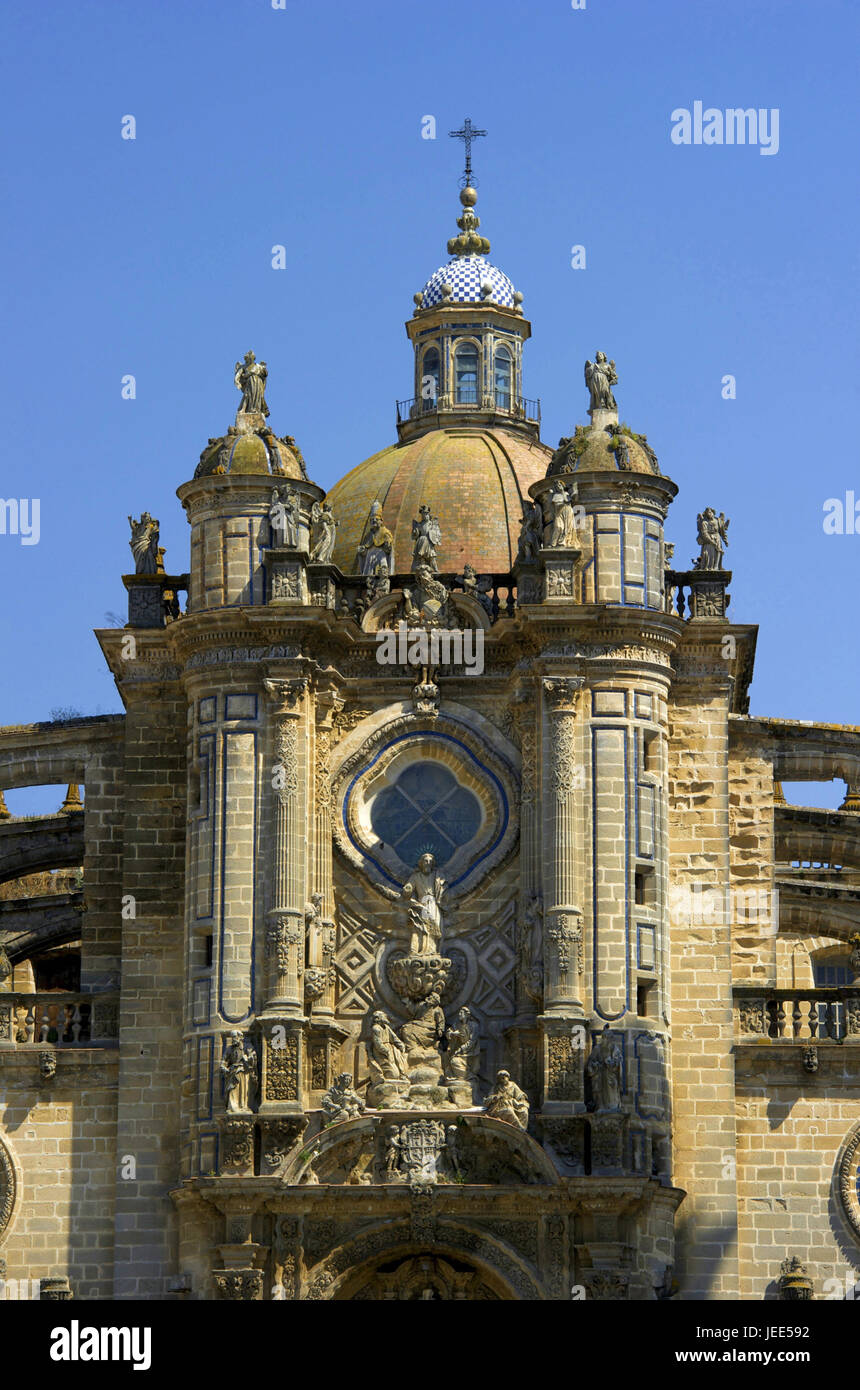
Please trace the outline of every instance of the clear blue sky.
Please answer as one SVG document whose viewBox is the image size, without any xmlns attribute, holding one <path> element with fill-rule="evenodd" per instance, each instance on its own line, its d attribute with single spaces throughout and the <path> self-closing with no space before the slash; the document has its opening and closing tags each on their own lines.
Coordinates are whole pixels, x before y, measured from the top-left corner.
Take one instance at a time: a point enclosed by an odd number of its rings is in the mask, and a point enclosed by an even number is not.
<svg viewBox="0 0 860 1390">
<path fill-rule="evenodd" d="M 454 225 L 461 147 L 445 135 L 467 115 L 491 133 L 475 145 L 482 223 L 495 260 L 522 290 L 535 336 L 527 347 L 525 394 L 542 398 L 545 438 L 553 443 L 587 417 L 581 364 L 600 347 L 618 362 L 621 417 L 645 433 L 681 490 L 666 527 L 681 562 L 695 554 L 695 513 L 708 503 L 731 516 L 732 617 L 761 624 L 751 712 L 859 723 L 856 601 L 860 535 L 824 535 L 823 502 L 860 488 L 858 457 L 858 6 L 848 0 L 594 0 L 576 12 L 567 0 L 418 3 L 272 0 L 104 0 L 63 5 L 6 0 L 2 25 L 4 227 L 3 495 L 41 499 L 41 543 L 0 535 L 3 618 L 0 724 L 47 718 L 56 705 L 96 714 L 122 708 L 91 631 L 126 603 L 120 575 L 131 567 L 126 516 L 146 508 L 159 517 L 169 570 L 186 569 L 189 531 L 174 488 L 192 476 L 201 447 L 233 421 L 232 363 L 250 347 L 267 360 L 273 427 L 298 438 L 313 477 L 326 486 L 394 437 L 394 399 L 411 394 L 411 357 L 403 326 L 415 291 L 442 261 Z M 780 152 L 764 157 L 757 148 L 672 144 L 670 112 L 700 100 L 707 106 L 780 109 Z M 571 245 L 586 245 L 587 270 L 570 269 Z M 123 374 L 137 377 L 137 400 L 121 400 Z M 737 376 L 737 400 L 721 399 L 721 377 Z M 287 247 L 287 270 L 270 268 L 274 243 Z M 421 139 L 422 116 L 437 117 L 438 139 Z M 121 118 L 135 116 L 137 140 L 121 140 Z M 806 800 L 838 803 L 842 785 Z"/>
</svg>

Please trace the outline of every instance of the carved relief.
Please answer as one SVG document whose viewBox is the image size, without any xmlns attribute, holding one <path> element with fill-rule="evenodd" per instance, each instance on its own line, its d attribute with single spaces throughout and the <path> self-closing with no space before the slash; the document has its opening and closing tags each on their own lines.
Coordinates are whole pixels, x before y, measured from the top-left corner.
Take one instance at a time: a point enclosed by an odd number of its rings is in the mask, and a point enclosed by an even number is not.
<svg viewBox="0 0 860 1390">
<path fill-rule="evenodd" d="M 281 1046 L 274 1047 L 270 1041 L 267 1047 L 266 1066 L 266 1100 L 298 1100 L 298 1040 L 294 1033 L 286 1036 Z"/>
<path fill-rule="evenodd" d="M 248 1171 L 253 1169 L 253 1121 L 230 1120 L 223 1126 L 222 1133 L 221 1166 L 223 1171 L 235 1170 Z"/>
<path fill-rule="evenodd" d="M 242 1301 L 261 1301 L 263 1293 L 263 1271 L 255 1269 L 214 1271 L 213 1276 L 218 1298 L 223 1300 Z"/>
<path fill-rule="evenodd" d="M 1 1239 L 11 1219 L 16 1197 L 16 1179 L 14 1166 L 8 1150 L 0 1138 L 0 1237 Z"/>
</svg>

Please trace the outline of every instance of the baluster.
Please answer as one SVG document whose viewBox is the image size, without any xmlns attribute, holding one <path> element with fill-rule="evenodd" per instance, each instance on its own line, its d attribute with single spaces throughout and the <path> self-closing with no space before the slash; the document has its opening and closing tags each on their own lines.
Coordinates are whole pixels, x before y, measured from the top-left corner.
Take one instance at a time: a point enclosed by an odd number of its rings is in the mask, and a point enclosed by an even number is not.
<svg viewBox="0 0 860 1390">
<path fill-rule="evenodd" d="M 509 585 L 507 590 L 506 613 L 508 617 L 513 617 L 515 612 L 515 600 L 514 585 Z"/>
<path fill-rule="evenodd" d="M 492 622 L 495 623 L 499 615 L 499 606 L 500 608 L 498 586 L 494 585 L 492 590 L 491 613 Z"/>
<path fill-rule="evenodd" d="M 39 1033 L 39 1041 L 43 1043 L 47 1041 L 51 1025 L 49 1016 L 47 1003 L 43 1008 Z"/>
<path fill-rule="evenodd" d="M 810 999 L 808 1006 L 808 1020 L 809 1035 L 812 1040 L 816 1040 L 819 1036 L 819 1018 L 818 1005 L 816 999 Z"/>
<path fill-rule="evenodd" d="M 777 1000 L 777 1037 L 781 1039 L 785 1036 L 785 1026 L 786 1014 L 784 1004 L 784 1000 Z"/>
<path fill-rule="evenodd" d="M 828 1000 L 825 1005 L 826 1015 L 826 1025 L 825 1036 L 835 1040 L 837 1037 L 837 1015 L 836 1010 L 832 1001 Z"/>
<path fill-rule="evenodd" d="M 35 1038 L 35 1005 L 30 1005 L 27 1011 L 25 1021 L 25 1041 L 29 1044 L 34 1042 Z"/>
<path fill-rule="evenodd" d="M 768 1023 L 768 1036 L 774 1038 L 779 1036 L 778 1028 L 777 1011 L 778 1006 L 776 1000 L 768 1000 L 766 1004 L 766 1009 L 769 1016 Z"/>
<path fill-rule="evenodd" d="M 793 1003 L 792 1018 L 793 1035 L 795 1039 L 800 1036 L 802 1017 L 799 998 L 795 998 Z"/>
<path fill-rule="evenodd" d="M 82 1023 L 80 1004 L 75 1004 L 71 1011 L 71 1037 L 74 1044 L 79 1043 Z"/>
</svg>

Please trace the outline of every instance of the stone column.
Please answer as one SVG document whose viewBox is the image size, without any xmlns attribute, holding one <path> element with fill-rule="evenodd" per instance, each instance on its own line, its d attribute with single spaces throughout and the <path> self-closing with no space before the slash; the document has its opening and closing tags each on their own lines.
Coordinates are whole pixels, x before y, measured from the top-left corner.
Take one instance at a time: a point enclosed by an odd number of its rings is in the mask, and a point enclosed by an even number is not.
<svg viewBox="0 0 860 1390">
<path fill-rule="evenodd" d="M 577 841 L 577 792 L 584 784 L 584 776 L 576 757 L 576 710 L 583 679 L 577 677 L 543 678 L 545 773 L 543 808 L 544 888 L 543 953 L 544 992 L 541 1025 L 543 1064 L 543 1109 L 545 1113 L 580 1111 L 584 1110 L 584 1010 L 579 994 L 583 959 L 582 914 L 577 902 L 576 865 L 582 854 Z"/>
<path fill-rule="evenodd" d="M 308 964 L 315 973 L 313 977 L 311 1012 L 314 1020 L 330 1019 L 334 1017 L 335 989 L 334 953 L 336 942 L 336 931 L 333 919 L 334 907 L 332 876 L 332 848 L 330 762 L 333 734 L 333 717 L 342 708 L 343 702 L 332 688 L 316 690 L 315 760 L 314 769 L 314 854 L 312 878 L 315 892 L 320 895 L 319 912 L 311 926 L 308 943 Z"/>
<path fill-rule="evenodd" d="M 543 680 L 548 783 L 544 801 L 544 1009 L 547 1014 L 557 1012 L 585 1016 L 579 995 L 582 964 L 582 914 L 577 902 L 575 867 L 580 849 L 576 842 L 576 793 L 584 784 L 584 774 L 576 759 L 575 729 L 577 702 L 583 682 L 581 678 L 548 678 Z"/>
<path fill-rule="evenodd" d="M 267 915 L 267 951 L 269 959 L 268 1001 L 265 1009 L 298 1017 L 303 1014 L 303 992 L 307 823 L 308 813 L 304 759 L 301 755 L 300 734 L 303 730 L 304 706 L 309 683 L 306 677 L 289 680 L 268 680 L 263 684 L 272 703 L 274 727 L 272 780 L 275 792 L 275 820 L 272 865 L 272 906 Z"/>
</svg>

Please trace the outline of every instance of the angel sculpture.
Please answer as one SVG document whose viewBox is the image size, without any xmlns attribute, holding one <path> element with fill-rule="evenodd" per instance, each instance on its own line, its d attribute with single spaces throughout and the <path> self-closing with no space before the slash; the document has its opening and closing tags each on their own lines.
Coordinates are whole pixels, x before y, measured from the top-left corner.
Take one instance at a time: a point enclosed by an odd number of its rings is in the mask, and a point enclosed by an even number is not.
<svg viewBox="0 0 860 1390">
<path fill-rule="evenodd" d="M 721 570 L 724 550 L 728 545 L 727 532 L 730 523 L 722 512 L 717 518 L 713 508 L 709 507 L 697 516 L 698 533 L 697 540 L 700 546 L 700 555 L 693 563 L 693 568 L 699 570 Z"/>
<path fill-rule="evenodd" d="M 269 415 L 264 393 L 268 374 L 266 362 L 257 361 L 253 351 L 248 351 L 241 362 L 236 363 L 234 373 L 234 384 L 242 393 L 239 409 L 239 413 Z"/>
<path fill-rule="evenodd" d="M 311 510 L 311 519 L 313 527 L 311 562 L 330 564 L 335 544 L 337 523 L 334 518 L 329 503 L 325 502 L 321 503 L 315 502 Z"/>
<path fill-rule="evenodd" d="M 590 410 L 602 409 L 617 410 L 617 402 L 610 388 L 618 381 L 614 361 L 607 361 L 605 353 L 597 351 L 595 363 L 588 360 L 585 365 L 585 381 L 590 393 Z"/>
</svg>

